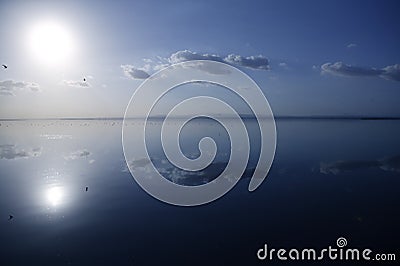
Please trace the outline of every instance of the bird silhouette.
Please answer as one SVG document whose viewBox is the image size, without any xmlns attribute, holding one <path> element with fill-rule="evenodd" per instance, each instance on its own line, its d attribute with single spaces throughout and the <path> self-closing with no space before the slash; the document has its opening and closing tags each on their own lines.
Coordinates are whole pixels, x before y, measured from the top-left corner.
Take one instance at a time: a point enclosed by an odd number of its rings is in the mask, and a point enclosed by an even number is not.
<svg viewBox="0 0 400 266">
<path fill-rule="evenodd" d="M 88 187 L 86 185 L 85 191 L 88 191 Z"/>
<path fill-rule="evenodd" d="M 3 64 L 2 63 L 2 67 L 5 69 L 9 68 L 8 67 L 7 65 Z"/>
<path fill-rule="evenodd" d="M 13 215 L 9 215 L 9 219 L 7 220 L 10 220 L 14 218 L 14 216 Z"/>
<path fill-rule="evenodd" d="M 84 76 L 83 81 L 86 82 L 86 78 Z"/>
</svg>

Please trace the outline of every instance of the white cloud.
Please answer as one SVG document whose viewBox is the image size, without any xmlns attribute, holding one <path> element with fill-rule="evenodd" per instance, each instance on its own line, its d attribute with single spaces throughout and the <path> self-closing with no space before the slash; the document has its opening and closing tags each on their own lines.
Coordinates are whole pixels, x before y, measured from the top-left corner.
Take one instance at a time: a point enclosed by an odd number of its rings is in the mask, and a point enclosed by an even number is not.
<svg viewBox="0 0 400 266">
<path fill-rule="evenodd" d="M 338 75 L 349 76 L 377 76 L 381 75 L 383 71 L 379 69 L 372 68 L 366 67 L 359 67 L 345 64 L 342 62 L 337 62 L 335 63 L 326 63 L 321 66 L 321 69 L 323 73 L 329 73 Z"/>
<path fill-rule="evenodd" d="M 354 43 L 350 43 L 345 47 L 350 48 L 354 48 L 358 46 L 358 45 Z"/>
<path fill-rule="evenodd" d="M 225 57 L 224 58 L 218 55 L 212 54 L 201 54 L 187 50 L 182 50 L 184 51 L 179 51 L 171 55 L 168 60 L 171 64 L 176 63 L 187 61 L 196 60 L 211 60 L 215 61 L 224 62 L 232 65 L 245 67 L 253 69 L 269 70 L 269 62 L 267 58 L 261 55 L 257 56 L 252 56 L 246 57 L 239 55 L 231 54 Z"/>
<path fill-rule="evenodd" d="M 7 96 L 14 96 L 16 91 L 19 91 L 28 90 L 32 92 L 40 92 L 40 88 L 38 84 L 33 82 L 20 81 L 8 80 L 3 80 L 5 81 L 0 81 L 0 95 Z"/>
<path fill-rule="evenodd" d="M 383 73 L 381 75 L 383 78 L 392 80 L 396 81 L 400 81 L 400 64 L 394 64 L 396 65 L 387 66 L 382 69 L 383 71 Z"/>
<path fill-rule="evenodd" d="M 255 70 L 269 70 L 270 68 L 268 59 L 262 55 L 254 56 L 244 56 L 233 54 L 224 57 L 214 54 L 202 54 L 188 50 L 182 50 L 176 52 L 165 58 L 157 56 L 157 60 L 147 59 L 149 58 L 143 59 L 144 66 L 140 68 L 135 67 L 132 65 L 121 65 L 122 70 L 127 77 L 134 79 L 145 79 L 150 77 L 150 71 L 157 71 L 173 64 L 189 61 L 198 60 L 209 60 L 226 63 L 234 66 L 243 67 Z M 214 74 L 225 74 L 226 70 L 216 69 L 215 68 L 211 69 L 200 62 L 195 65 L 205 71 Z"/>
<path fill-rule="evenodd" d="M 80 80 L 63 80 L 62 83 L 67 86 L 78 88 L 86 88 L 91 87 L 90 83 L 86 81 Z"/>
<path fill-rule="evenodd" d="M 154 66 L 153 65 L 153 70 L 156 71 L 163 69 L 169 66 L 171 64 L 167 63 L 159 62 L 159 64 L 158 64 Z"/>
<path fill-rule="evenodd" d="M 231 54 L 225 57 L 214 54 L 203 54 L 187 50 L 182 50 L 171 54 L 169 57 L 165 58 L 158 56 L 157 60 L 147 59 L 142 60 L 146 63 L 142 68 L 137 68 L 131 65 L 121 65 L 122 70 L 127 77 L 134 79 L 145 79 L 150 76 L 149 71 L 157 71 L 173 64 L 189 61 L 198 60 L 211 60 L 219 62 L 223 62 L 235 66 L 243 67 L 256 70 L 270 70 L 268 58 L 261 56 L 250 56 L 246 57 L 239 55 Z M 225 74 L 226 72 L 221 73 L 221 69 L 209 69 L 200 63 L 195 65 L 198 67 L 203 68 L 203 70 L 213 74 Z"/>
<path fill-rule="evenodd" d="M 396 64 L 379 69 L 368 67 L 359 67 L 345 64 L 341 62 L 334 63 L 326 63 L 321 66 L 322 73 L 327 73 L 344 76 L 348 76 L 371 77 L 379 77 L 390 80 L 400 81 L 400 64 Z"/>
<path fill-rule="evenodd" d="M 145 71 L 145 70 L 137 68 L 131 65 L 121 65 L 121 69 L 122 68 L 125 75 L 130 78 L 135 79 L 145 79 L 149 77 L 151 76 Z"/>
<path fill-rule="evenodd" d="M 258 56 L 253 56 L 245 57 L 238 55 L 231 54 L 224 58 L 224 61 L 233 65 L 241 66 L 246 67 L 252 69 L 265 70 L 269 70 L 270 68 L 268 59 L 265 57 L 260 55 Z"/>
<path fill-rule="evenodd" d="M 184 51 L 176 51 L 178 52 L 172 54 L 168 59 L 168 61 L 172 64 L 188 61 L 195 60 L 212 60 L 222 62 L 223 60 L 220 56 L 216 55 L 208 54 L 198 54 L 198 53 L 187 50 L 182 50 Z"/>
</svg>

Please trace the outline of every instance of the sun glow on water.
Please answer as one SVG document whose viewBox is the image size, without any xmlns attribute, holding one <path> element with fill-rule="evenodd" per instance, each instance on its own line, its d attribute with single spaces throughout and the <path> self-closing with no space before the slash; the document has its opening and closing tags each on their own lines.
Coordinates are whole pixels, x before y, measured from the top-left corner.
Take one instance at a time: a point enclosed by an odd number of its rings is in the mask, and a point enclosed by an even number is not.
<svg viewBox="0 0 400 266">
<path fill-rule="evenodd" d="M 52 206 L 56 206 L 60 204 L 61 204 L 64 194 L 62 187 L 50 187 L 46 192 L 46 196 L 48 203 L 52 205 Z"/>
</svg>

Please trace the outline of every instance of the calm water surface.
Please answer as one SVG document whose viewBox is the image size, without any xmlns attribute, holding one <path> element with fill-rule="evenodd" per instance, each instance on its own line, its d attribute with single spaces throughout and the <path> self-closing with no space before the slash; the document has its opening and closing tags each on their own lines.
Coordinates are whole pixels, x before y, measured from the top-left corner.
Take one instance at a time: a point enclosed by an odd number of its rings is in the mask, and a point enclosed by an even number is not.
<svg viewBox="0 0 400 266">
<path fill-rule="evenodd" d="M 248 167 L 242 179 L 228 194 L 211 204 L 190 208 L 171 206 L 152 198 L 137 185 L 129 172 L 122 151 L 121 136 L 122 120 L 32 121 L 0 121 L 0 265 L 260 265 L 266 263 L 257 261 L 256 251 L 266 243 L 276 247 L 324 247 L 335 244 L 337 237 L 346 237 L 350 246 L 373 248 L 377 251 L 399 252 L 400 198 L 400 121 L 330 120 L 277 120 L 277 152 L 271 171 L 262 185 L 253 194 L 246 190 L 259 153 L 259 133 L 256 122 L 248 119 L 246 123 L 251 139 L 251 153 Z M 155 119 L 151 125 L 149 151 L 153 162 L 170 181 L 186 185 L 199 185 L 210 181 L 222 171 L 229 157 L 229 141 L 225 131 L 218 123 L 205 119 L 196 119 L 183 128 L 181 139 L 182 151 L 189 157 L 195 158 L 199 154 L 197 143 L 204 136 L 212 136 L 218 145 L 218 155 L 211 166 L 195 174 L 175 169 L 169 163 L 162 151 L 159 138 L 160 122 Z M 138 167 L 145 167 L 150 162 L 132 158 L 129 162 Z M 127 126 L 138 126 L 132 119 Z"/>
</svg>

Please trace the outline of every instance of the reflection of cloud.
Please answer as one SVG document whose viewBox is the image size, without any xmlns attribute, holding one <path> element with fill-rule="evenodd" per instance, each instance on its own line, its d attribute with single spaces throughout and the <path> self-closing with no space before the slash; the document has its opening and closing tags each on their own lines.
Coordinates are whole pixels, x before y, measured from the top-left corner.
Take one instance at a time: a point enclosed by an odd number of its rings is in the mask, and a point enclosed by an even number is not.
<svg viewBox="0 0 400 266">
<path fill-rule="evenodd" d="M 400 155 L 396 155 L 398 156 L 389 157 L 379 160 L 381 170 L 389 171 L 400 172 Z"/>
<path fill-rule="evenodd" d="M 133 159 L 128 161 L 129 168 L 139 172 L 145 174 L 145 177 L 150 179 L 154 177 L 153 166 L 155 167 L 161 176 L 170 181 L 174 183 L 182 185 L 195 186 L 205 184 L 213 181 L 222 173 L 226 166 L 228 162 L 216 162 L 212 163 L 205 168 L 199 171 L 188 171 L 175 167 L 171 164 L 165 159 L 153 158 L 152 157 L 150 161 L 148 158 L 143 158 L 139 159 Z M 247 178 L 251 177 L 253 172 L 254 172 L 254 168 L 248 167 L 243 174 L 242 178 Z M 225 175 L 221 178 L 224 178 L 234 182 L 236 176 L 231 176 Z M 125 164 L 121 172 L 130 172 L 126 164 Z"/>
<path fill-rule="evenodd" d="M 40 86 L 36 83 L 23 81 L 3 80 L 5 81 L 0 81 L 0 95 L 7 96 L 13 96 L 15 95 L 15 91 L 22 90 L 28 90 L 34 92 L 39 92 L 40 90 Z"/>
<path fill-rule="evenodd" d="M 133 79 L 145 79 L 151 76 L 145 71 L 141 69 L 135 68 L 134 66 L 130 65 L 121 65 L 121 69 L 122 68 L 125 75 L 126 76 Z"/>
<path fill-rule="evenodd" d="M 129 167 L 130 168 L 135 170 L 146 174 L 146 178 L 150 179 L 154 177 L 154 171 L 153 166 L 157 169 L 158 173 L 171 182 L 183 185 L 195 185 L 207 183 L 207 177 L 200 179 L 198 179 L 206 174 L 202 171 L 193 172 L 191 171 L 187 171 L 174 167 L 165 159 L 151 158 L 151 161 L 147 158 L 143 158 L 141 159 L 133 159 L 128 161 Z M 121 172 L 129 172 L 127 165 L 125 165 Z"/>
<path fill-rule="evenodd" d="M 150 160 L 146 158 L 143 158 L 139 159 L 132 159 L 127 162 L 127 164 L 124 164 L 124 166 L 122 170 L 122 172 L 129 172 L 128 166 L 133 169 L 134 168 L 143 168 L 143 169 L 151 163 L 151 160 Z"/>
<path fill-rule="evenodd" d="M 63 80 L 62 83 L 67 86 L 78 88 L 86 88 L 91 87 L 90 83 L 86 81 L 76 80 Z"/>
<path fill-rule="evenodd" d="M 132 167 L 142 167 L 142 168 L 147 166 L 147 165 L 151 163 L 151 160 L 150 160 L 146 158 L 142 158 L 142 159 L 133 160 L 129 161 L 129 166 Z"/>
<path fill-rule="evenodd" d="M 74 160 L 82 158 L 86 158 L 92 154 L 87 150 L 85 148 L 84 150 L 80 150 L 72 152 L 68 155 L 64 157 L 67 160 Z"/>
<path fill-rule="evenodd" d="M 41 134 L 40 137 L 46 138 L 48 140 L 59 140 L 68 139 L 72 139 L 72 135 L 58 134 Z"/>
<path fill-rule="evenodd" d="M 360 169 L 377 168 L 381 169 L 385 171 L 389 171 L 400 172 L 400 155 L 396 155 L 398 156 L 388 157 L 383 159 L 367 161 L 351 161 L 353 160 L 345 161 L 342 160 L 328 163 L 320 162 L 320 172 L 324 174 L 332 174 L 336 175 L 342 172 L 351 171 Z"/>
<path fill-rule="evenodd" d="M 41 155 L 42 148 L 39 147 L 31 149 L 27 151 L 23 149 L 19 149 L 14 145 L 8 144 L 4 144 L 6 145 L 0 145 L 0 159 L 6 159 L 10 160 L 22 158 L 36 157 Z"/>
<path fill-rule="evenodd" d="M 379 166 L 379 164 L 375 161 L 337 161 L 335 162 L 327 163 L 323 163 L 323 161 L 320 165 L 320 172 L 324 174 L 338 174 L 343 171 L 349 171 L 366 168 L 370 168 Z"/>
<path fill-rule="evenodd" d="M 370 77 L 380 77 L 386 79 L 397 81 L 400 81 L 400 64 L 390 65 L 392 66 L 387 66 L 381 69 L 372 68 L 368 67 L 359 67 L 345 64 L 342 62 L 338 62 L 334 63 L 326 63 L 321 66 L 322 73 L 328 73 L 336 75 L 347 76 Z"/>
</svg>

